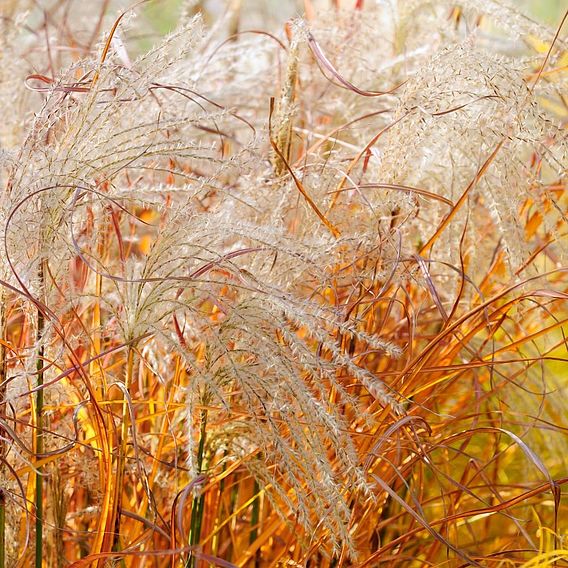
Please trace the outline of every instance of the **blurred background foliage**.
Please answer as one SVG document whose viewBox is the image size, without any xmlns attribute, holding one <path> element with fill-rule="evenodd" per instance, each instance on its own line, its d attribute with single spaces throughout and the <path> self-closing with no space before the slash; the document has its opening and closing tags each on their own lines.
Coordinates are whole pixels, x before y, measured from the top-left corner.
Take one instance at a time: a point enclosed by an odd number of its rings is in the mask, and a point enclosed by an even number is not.
<svg viewBox="0 0 568 568">
<path fill-rule="evenodd" d="M 274 24 L 281 23 L 292 17 L 302 15 L 304 11 L 304 0 L 239 0 L 243 8 L 242 14 L 251 20 L 243 22 L 247 25 L 262 25 L 274 28 Z M 156 32 L 163 34 L 174 28 L 178 19 L 179 11 L 184 4 L 184 0 L 155 0 L 145 6 L 144 10 L 147 18 L 151 21 Z M 558 25 L 563 14 L 568 7 L 568 0 L 515 0 L 515 4 L 523 11 L 538 21 L 553 26 Z M 199 3 L 209 16 L 210 20 L 220 15 L 231 1 L 235 4 L 235 0 L 204 0 Z M 326 8 L 337 0 L 313 0 L 312 4 L 317 8 L 321 7 Z M 354 4 L 354 0 L 341 0 L 340 5 L 348 8 Z M 564 34 L 568 33 L 564 29 Z"/>
</svg>

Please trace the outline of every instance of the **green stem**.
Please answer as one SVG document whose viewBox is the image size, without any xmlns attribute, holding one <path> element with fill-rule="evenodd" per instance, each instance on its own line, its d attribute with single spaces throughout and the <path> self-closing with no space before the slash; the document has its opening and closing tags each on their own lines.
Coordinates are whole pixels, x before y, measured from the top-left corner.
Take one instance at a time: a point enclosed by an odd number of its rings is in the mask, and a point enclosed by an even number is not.
<svg viewBox="0 0 568 568">
<path fill-rule="evenodd" d="M 216 518 L 214 528 L 214 535 L 212 539 L 212 543 L 211 547 L 213 556 L 218 556 L 218 550 L 220 538 L 219 537 L 219 526 L 222 521 L 222 517 L 223 503 L 222 501 L 226 483 L 225 474 L 227 468 L 227 464 L 226 459 L 228 454 L 228 450 L 225 450 L 222 462 L 223 462 L 221 479 L 219 485 L 219 504 L 217 510 Z"/>
<path fill-rule="evenodd" d="M 250 521 L 251 527 L 249 538 L 249 544 L 253 544 L 256 540 L 258 536 L 259 523 L 260 517 L 260 484 L 256 478 L 254 482 L 253 494 L 255 498 L 252 504 L 251 519 Z M 260 567 L 260 549 L 257 549 L 255 555 L 255 560 L 254 564 L 255 568 Z"/>
<path fill-rule="evenodd" d="M 204 509 L 204 495 L 200 495 L 193 498 L 190 527 L 189 542 L 189 546 L 197 546 L 200 538 Z M 197 475 L 201 474 L 204 469 L 204 454 L 206 439 L 207 420 L 208 416 L 207 409 L 201 411 L 201 420 L 200 437 L 197 456 Z M 191 553 L 185 568 L 195 568 L 196 557 Z"/>
<path fill-rule="evenodd" d="M 258 534 L 258 528 L 260 508 L 260 486 L 256 478 L 254 482 L 253 494 L 255 498 L 252 504 L 251 518 L 250 521 L 251 529 L 249 537 L 249 544 L 254 543 L 257 538 Z"/>
</svg>

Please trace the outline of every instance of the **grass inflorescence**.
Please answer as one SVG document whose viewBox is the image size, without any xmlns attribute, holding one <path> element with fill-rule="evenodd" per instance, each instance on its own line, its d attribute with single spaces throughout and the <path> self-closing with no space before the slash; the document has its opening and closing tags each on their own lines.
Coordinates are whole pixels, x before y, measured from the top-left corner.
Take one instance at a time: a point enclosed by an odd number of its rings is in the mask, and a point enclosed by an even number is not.
<svg viewBox="0 0 568 568">
<path fill-rule="evenodd" d="M 160 2 L 94 2 L 4 0 L 0 2 L 0 96 L 4 110 L 0 131 L 1 233 L 0 286 L 0 567 L 200 567 L 560 566 L 568 562 L 566 344 L 568 286 L 566 193 L 568 86 L 567 14 L 549 29 L 502 1 L 303 2 L 304 17 L 269 25 L 263 2 L 168 2 L 163 21 L 157 22 Z"/>
</svg>

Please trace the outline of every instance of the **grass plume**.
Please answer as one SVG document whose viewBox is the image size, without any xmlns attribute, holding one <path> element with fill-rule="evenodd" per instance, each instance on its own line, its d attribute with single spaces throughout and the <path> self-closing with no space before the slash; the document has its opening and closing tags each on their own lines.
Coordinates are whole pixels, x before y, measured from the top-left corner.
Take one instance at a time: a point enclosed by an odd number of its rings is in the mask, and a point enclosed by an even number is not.
<svg viewBox="0 0 568 568">
<path fill-rule="evenodd" d="M 52 3 L 6 0 L 1 4 L 0 97 L 8 111 L 0 130 L 2 254 L 0 258 L 0 568 L 15 566 L 249 567 L 306 566 L 543 566 L 566 561 L 566 361 L 568 117 L 566 15 L 551 29 L 501 1 L 304 2 L 305 17 L 270 27 L 260 8 L 248 10 L 245 2 L 226 2 L 219 13 L 210 2 L 164 2 L 163 22 L 156 21 L 157 0 L 131 6 L 120 0 L 78 6 L 67 0 Z M 176 20 L 176 27 L 164 35 L 159 25 Z"/>
</svg>

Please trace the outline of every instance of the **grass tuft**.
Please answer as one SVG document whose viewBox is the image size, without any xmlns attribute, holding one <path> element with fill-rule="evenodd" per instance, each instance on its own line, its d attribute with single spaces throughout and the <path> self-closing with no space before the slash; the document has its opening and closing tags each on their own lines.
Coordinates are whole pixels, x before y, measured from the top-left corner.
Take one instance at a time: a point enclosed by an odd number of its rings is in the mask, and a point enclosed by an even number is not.
<svg viewBox="0 0 568 568">
<path fill-rule="evenodd" d="M 6 111 L 0 128 L 1 232 L 0 277 L 0 567 L 266 567 L 561 566 L 566 562 L 568 419 L 566 395 L 568 267 L 566 173 L 568 169 L 566 12 L 551 29 L 502 1 L 302 2 L 305 15 L 279 24 L 268 2 L 95 2 L 0 0 L 0 98 Z"/>
</svg>

